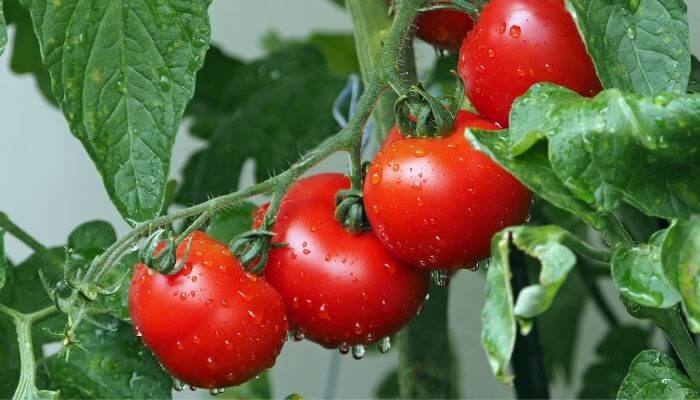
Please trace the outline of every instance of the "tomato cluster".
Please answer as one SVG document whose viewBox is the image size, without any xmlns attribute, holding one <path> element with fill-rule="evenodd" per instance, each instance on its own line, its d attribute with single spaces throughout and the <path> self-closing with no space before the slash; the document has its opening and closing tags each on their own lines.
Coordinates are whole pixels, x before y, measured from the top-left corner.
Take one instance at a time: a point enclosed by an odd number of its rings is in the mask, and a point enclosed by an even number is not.
<svg viewBox="0 0 700 400">
<path fill-rule="evenodd" d="M 176 378 L 198 387 L 216 388 L 240 384 L 273 365 L 290 330 L 297 339 L 305 337 L 323 346 L 362 356 L 364 345 L 379 342 L 386 351 L 387 340 L 419 312 L 428 290 L 429 272 L 472 268 L 489 254 L 490 238 L 503 227 L 524 223 L 532 197 L 526 187 L 464 139 L 467 129 L 496 130 L 507 125 L 511 103 L 535 83 L 546 81 L 564 85 L 584 95 L 593 95 L 602 88 L 586 49 L 562 0 L 492 0 L 486 5 L 472 30 L 472 20 L 462 11 L 441 9 L 426 12 L 418 18 L 418 36 L 442 49 L 460 50 L 458 68 L 468 98 L 481 115 L 457 110 L 453 131 L 441 137 L 422 138 L 406 137 L 395 127 L 366 171 L 362 199 L 371 231 L 351 234 L 335 218 L 337 192 L 350 188 L 350 179 L 339 173 L 320 174 L 296 181 L 282 199 L 272 227 L 271 245 L 262 277 L 247 273 L 229 249 L 200 231 L 191 235 L 178 247 L 177 258 L 184 266 L 172 276 L 158 273 L 138 263 L 130 288 L 129 307 L 135 328 L 168 371 Z M 253 229 L 259 228 L 268 210 L 267 204 L 254 212 Z"/>
</svg>

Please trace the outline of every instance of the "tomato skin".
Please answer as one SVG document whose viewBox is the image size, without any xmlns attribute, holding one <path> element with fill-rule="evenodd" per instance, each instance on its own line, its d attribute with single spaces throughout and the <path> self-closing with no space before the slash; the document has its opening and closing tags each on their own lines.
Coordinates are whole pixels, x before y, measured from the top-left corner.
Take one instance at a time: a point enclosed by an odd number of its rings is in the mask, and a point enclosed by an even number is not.
<svg viewBox="0 0 700 400">
<path fill-rule="evenodd" d="M 143 264 L 136 265 L 129 292 L 129 310 L 136 329 L 167 371 L 180 380 L 196 387 L 218 388 L 240 384 L 256 376 L 273 365 L 286 339 L 287 331 L 286 311 L 280 295 L 263 279 L 246 273 L 227 247 L 202 232 L 194 232 L 187 262 L 179 272 L 170 276 L 152 272 Z M 177 248 L 178 263 L 184 255 L 188 238 Z"/>
<path fill-rule="evenodd" d="M 276 234 L 273 242 L 287 242 L 288 246 L 272 249 L 265 271 L 265 279 L 279 291 L 287 307 L 291 327 L 302 332 L 308 338 L 326 347 L 372 343 L 399 330 L 417 313 L 427 293 L 429 278 L 428 273 L 413 268 L 397 259 L 386 250 L 371 231 L 352 236 L 334 218 L 334 196 L 337 191 L 351 187 L 348 178 L 343 175 L 334 173 L 317 175 L 297 181 L 283 199 L 273 230 Z"/>
<path fill-rule="evenodd" d="M 466 94 L 478 112 L 488 120 L 496 122 L 503 127 L 507 127 L 510 108 L 515 99 L 526 92 L 534 83 L 551 82 L 567 87 L 584 96 L 593 96 L 602 89 L 593 64 L 571 16 L 566 10 L 562 0 L 491 0 L 484 8 L 473 30 L 468 34 L 461 47 L 458 65 L 458 72 L 464 81 Z"/>
<path fill-rule="evenodd" d="M 417 28 L 416 35 L 424 41 L 438 48 L 446 50 L 458 51 L 463 40 L 467 35 L 473 26 L 473 22 L 469 15 L 461 11 L 448 9 L 427 12 L 419 15 L 416 21 Z"/>
<path fill-rule="evenodd" d="M 370 223 L 382 243 L 399 258 L 421 269 L 445 269 L 470 268 L 477 261 L 489 255 L 491 237 L 504 227 L 525 222 L 531 201 L 530 192 L 511 175 L 482 153 L 474 149 L 463 136 L 465 129 L 470 127 L 492 130 L 498 127 L 471 113 L 460 111 L 456 119 L 454 132 L 447 137 L 435 139 L 407 138 L 390 143 L 381 150 L 371 164 L 364 185 L 364 201 Z"/>
</svg>

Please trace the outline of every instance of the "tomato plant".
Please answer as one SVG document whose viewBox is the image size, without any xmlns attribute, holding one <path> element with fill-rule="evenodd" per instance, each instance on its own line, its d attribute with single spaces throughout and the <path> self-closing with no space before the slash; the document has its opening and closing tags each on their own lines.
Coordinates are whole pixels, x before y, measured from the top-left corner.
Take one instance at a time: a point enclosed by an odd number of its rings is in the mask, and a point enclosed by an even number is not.
<svg viewBox="0 0 700 400">
<path fill-rule="evenodd" d="M 0 93 L 4 132 L 0 171 L 7 171 L 0 212 L 0 398 L 29 399 L 171 398 L 186 385 L 233 398 L 433 398 L 496 397 L 537 398 L 700 398 L 700 353 L 694 339 L 700 332 L 700 66 L 691 49 L 698 10 L 695 3 L 681 0 L 394 0 L 338 0 L 337 29 L 298 37 L 265 26 L 260 55 L 253 58 L 240 35 L 212 34 L 212 22 L 238 28 L 240 15 L 261 3 L 243 1 L 229 17 L 226 2 L 216 3 L 218 19 L 210 20 L 210 0 L 152 0 L 94 1 L 0 0 L 0 54 L 8 59 L 0 80 L 21 86 L 30 75 L 46 101 L 23 107 L 26 91 L 10 86 Z M 65 117 L 65 127 L 81 144 L 104 185 L 105 196 L 97 195 L 69 171 L 71 150 L 46 144 L 57 133 L 31 125 L 58 115 Z M 283 2 L 256 14 L 311 23 L 323 6 L 314 2 Z M 116 212 L 74 226 L 62 241 L 53 239 L 76 209 L 88 216 L 105 210 L 92 203 L 108 198 Z M 32 157 L 23 164 L 16 158 L 26 146 L 18 142 L 23 128 L 32 130 Z M 33 174 L 49 163 L 68 181 L 44 182 Z M 415 35 L 443 51 L 433 53 L 412 49 Z M 67 193 L 76 196 L 70 210 L 59 210 L 54 198 Z M 33 210 L 21 189 L 32 182 L 30 195 L 43 201 L 41 210 Z M 180 130 L 197 140 L 178 142 L 178 152 L 190 157 L 173 157 L 173 146 Z M 352 367 L 327 347 L 353 353 Z M 32 119 L 18 117 L 20 108 L 31 108 Z M 374 342 L 388 356 L 365 349 Z M 472 383 L 489 372 L 497 379 Z M 36 238 L 20 225 L 37 227 Z M 39 238 L 59 244 L 48 248 Z"/>
<path fill-rule="evenodd" d="M 602 89 L 592 62 L 572 18 L 565 9 L 564 0 L 493 0 L 485 6 L 474 29 L 462 44 L 459 57 L 458 71 L 464 82 L 467 95 L 478 112 L 488 119 L 504 127 L 508 127 L 508 116 L 512 103 L 537 82 L 553 82 L 569 88 L 585 96 L 593 96 Z"/>
<path fill-rule="evenodd" d="M 195 232 L 179 245 L 177 252 L 178 261 L 185 263 L 175 275 L 156 274 L 141 263 L 136 266 L 129 293 L 129 310 L 135 329 L 166 369 L 173 376 L 196 387 L 215 388 L 237 385 L 250 379 L 273 366 L 287 336 L 287 317 L 280 295 L 264 280 L 244 271 L 227 247 L 201 232 Z"/>
<path fill-rule="evenodd" d="M 349 180 L 341 174 L 321 174 L 297 181 L 285 196 L 277 216 L 278 220 L 274 227 L 275 238 L 273 242 L 285 243 L 286 246 L 271 250 L 264 278 L 281 293 L 287 307 L 291 326 L 297 333 L 328 347 L 340 347 L 341 351 L 348 352 L 351 345 L 374 343 L 385 337 L 393 335 L 417 313 L 423 302 L 428 290 L 428 275 L 409 266 L 391 255 L 372 232 L 355 235 L 349 233 L 334 219 L 335 193 L 350 186 Z"/>
</svg>

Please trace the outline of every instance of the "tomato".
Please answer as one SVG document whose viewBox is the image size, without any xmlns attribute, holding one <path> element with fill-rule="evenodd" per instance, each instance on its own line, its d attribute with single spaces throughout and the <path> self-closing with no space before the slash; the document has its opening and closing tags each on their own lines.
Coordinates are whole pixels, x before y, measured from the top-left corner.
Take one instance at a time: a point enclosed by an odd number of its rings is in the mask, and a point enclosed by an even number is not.
<svg viewBox="0 0 700 400">
<path fill-rule="evenodd" d="M 424 41 L 440 49 L 454 51 L 458 51 L 463 40 L 467 34 L 473 27 L 473 22 L 467 13 L 452 9 L 445 9 L 443 10 L 437 10 L 421 13 L 416 20 L 416 35 Z M 432 4 L 449 4 L 450 0 L 436 0 Z M 390 6 L 392 1 L 388 0 L 387 2 Z"/>
<path fill-rule="evenodd" d="M 264 273 L 266 280 L 279 291 L 287 307 L 290 324 L 293 330 L 326 347 L 339 347 L 348 350 L 350 345 L 373 343 L 396 332 L 417 313 L 427 293 L 429 278 L 427 272 L 413 268 L 391 255 L 372 232 L 351 235 L 334 219 L 335 193 L 350 186 L 349 179 L 342 174 L 329 174 L 316 175 L 296 182 L 285 196 L 276 219 L 273 242 L 286 243 L 287 246 L 274 248 L 270 253 Z"/>
<path fill-rule="evenodd" d="M 474 114 L 460 111 L 457 116 L 453 133 L 443 138 L 407 138 L 397 140 L 383 147 L 369 167 L 364 186 L 364 201 L 370 223 L 382 243 L 401 259 L 417 267 L 427 269 L 456 269 L 462 267 L 472 267 L 475 262 L 488 256 L 491 237 L 504 227 L 522 223 L 526 218 L 531 200 L 530 192 L 512 176 L 484 154 L 472 148 L 463 135 L 465 129 L 471 127 L 489 130 L 498 128 L 493 124 L 485 121 Z"/>
<path fill-rule="evenodd" d="M 194 232 L 191 237 L 192 241 L 187 260 L 181 270 L 173 275 L 155 273 L 142 264 L 136 264 L 129 294 L 129 309 L 136 331 L 140 333 L 146 345 L 151 349 L 167 371 L 178 379 L 196 387 L 217 388 L 239 384 L 252 378 L 272 366 L 286 339 L 287 325 L 285 307 L 279 294 L 263 279 L 245 272 L 227 247 L 201 232 Z M 177 249 L 178 263 L 183 256 L 189 240 L 187 238 Z"/>
<path fill-rule="evenodd" d="M 463 40 L 467 35 L 473 26 L 473 22 L 469 15 L 464 12 L 456 10 L 447 9 L 427 12 L 419 15 L 416 21 L 417 28 L 416 35 L 424 41 L 438 48 L 446 50 L 458 51 Z"/>
<path fill-rule="evenodd" d="M 489 120 L 496 122 L 503 127 L 507 127 L 510 108 L 515 99 L 526 92 L 534 83 L 549 82 L 565 86 L 585 96 L 593 96 L 602 89 L 593 64 L 571 16 L 566 10 L 562 0 L 492 0 L 486 5 L 473 30 L 468 34 L 461 47 L 458 65 L 458 71 L 464 82 L 467 95 L 478 112 Z"/>
</svg>

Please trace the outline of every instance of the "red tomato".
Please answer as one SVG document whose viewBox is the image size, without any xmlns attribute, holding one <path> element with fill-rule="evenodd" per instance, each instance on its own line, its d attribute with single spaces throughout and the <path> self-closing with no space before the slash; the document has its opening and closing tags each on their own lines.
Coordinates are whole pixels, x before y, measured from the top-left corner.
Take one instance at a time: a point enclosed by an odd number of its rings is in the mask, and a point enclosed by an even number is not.
<svg viewBox="0 0 700 400">
<path fill-rule="evenodd" d="M 515 99 L 526 92 L 534 83 L 549 82 L 565 86 L 585 96 L 593 96 L 602 89 L 588 53 L 571 16 L 566 10 L 562 0 L 492 0 L 486 5 L 473 30 L 468 34 L 461 47 L 458 67 L 458 71 L 464 82 L 467 95 L 478 112 L 488 119 L 506 127 L 511 106 Z"/>
<path fill-rule="evenodd" d="M 422 40 L 438 48 L 446 50 L 458 51 L 463 40 L 466 36 L 473 26 L 473 22 L 469 15 L 464 12 L 456 10 L 446 9 L 426 12 L 419 15 L 416 20 L 417 29 L 415 34 Z M 450 0 L 436 0 L 432 4 L 449 4 Z M 386 1 L 391 5 L 391 0 Z"/>
<path fill-rule="evenodd" d="M 129 310 L 136 330 L 141 334 L 146 345 L 152 350 L 168 372 L 178 379 L 196 387 L 215 388 L 237 385 L 250 379 L 272 366 L 286 339 L 287 323 L 284 305 L 278 293 L 263 279 L 245 272 L 227 247 L 201 232 L 194 232 L 188 259 L 183 268 L 173 276 L 154 273 L 141 263 L 136 265 L 129 293 Z M 178 263 L 183 256 L 188 242 L 187 238 L 177 249 Z"/>
<path fill-rule="evenodd" d="M 417 30 L 416 35 L 424 41 L 438 48 L 446 50 L 458 51 L 463 40 L 467 35 L 473 26 L 472 19 L 465 13 L 461 11 L 445 9 L 447 10 L 441 10 L 431 11 L 420 15 L 416 20 Z"/>
<path fill-rule="evenodd" d="M 477 261 L 488 256 L 491 237 L 504 227 L 522 223 L 526 218 L 531 200 L 530 192 L 512 176 L 493 162 L 488 156 L 472 148 L 463 135 L 465 129 L 471 127 L 490 130 L 498 128 L 474 114 L 462 111 L 457 116 L 454 132 L 445 138 L 418 139 L 408 138 L 395 141 L 382 149 L 371 164 L 364 185 L 364 201 L 370 223 L 382 243 L 398 257 L 415 266 L 428 269 L 454 269 L 471 266 Z"/>
<path fill-rule="evenodd" d="M 331 347 L 373 343 L 396 332 L 416 314 L 423 302 L 427 292 L 429 277 L 427 273 L 413 268 L 392 256 L 382 245 L 372 232 L 350 235 L 334 218 L 334 196 L 339 190 L 350 188 L 349 179 L 341 174 L 320 174 L 296 182 L 284 198 L 273 230 L 276 234 L 273 242 L 285 242 L 288 246 L 272 249 L 265 271 L 266 280 L 279 291 L 287 307 L 291 327 L 322 346 Z"/>
</svg>

